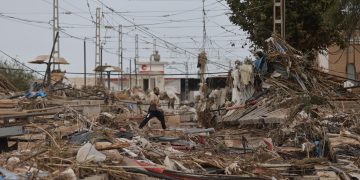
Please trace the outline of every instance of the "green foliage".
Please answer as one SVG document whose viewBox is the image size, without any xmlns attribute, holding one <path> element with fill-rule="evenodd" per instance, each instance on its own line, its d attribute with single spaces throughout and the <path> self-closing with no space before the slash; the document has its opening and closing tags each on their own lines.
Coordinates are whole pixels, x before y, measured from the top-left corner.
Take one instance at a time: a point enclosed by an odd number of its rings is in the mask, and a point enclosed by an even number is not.
<svg viewBox="0 0 360 180">
<path fill-rule="evenodd" d="M 353 32 L 357 29 L 359 29 L 360 13 L 360 1 L 358 0 L 339 0 L 334 2 L 333 6 L 330 7 L 327 11 L 324 16 L 325 21 L 331 26 L 337 27 L 337 28 L 342 30 L 343 34 L 345 35 L 346 41 L 350 38 Z"/>
<path fill-rule="evenodd" d="M 28 90 L 30 85 L 35 78 L 35 77 L 32 72 L 29 71 L 22 66 L 16 63 L 12 62 L 9 61 L 2 58 L 0 60 L 0 74 L 2 75 L 19 90 L 22 91 Z"/>
<path fill-rule="evenodd" d="M 344 46 L 345 42 L 344 37 L 342 33 L 344 29 L 349 29 L 342 25 L 337 24 L 349 15 L 340 12 L 345 3 L 338 4 L 339 0 L 286 0 L 286 11 L 285 15 L 286 23 L 285 29 L 287 42 L 294 47 L 304 52 L 308 52 L 312 50 L 324 50 L 328 45 L 336 44 Z M 249 39 L 253 42 L 254 48 L 265 48 L 266 46 L 265 40 L 271 36 L 273 27 L 273 6 L 274 0 L 226 0 L 233 12 L 230 19 L 233 23 L 240 26 L 249 35 Z M 346 0 L 359 5 L 360 0 Z M 329 18 L 335 16 L 336 12 L 336 18 Z"/>
</svg>

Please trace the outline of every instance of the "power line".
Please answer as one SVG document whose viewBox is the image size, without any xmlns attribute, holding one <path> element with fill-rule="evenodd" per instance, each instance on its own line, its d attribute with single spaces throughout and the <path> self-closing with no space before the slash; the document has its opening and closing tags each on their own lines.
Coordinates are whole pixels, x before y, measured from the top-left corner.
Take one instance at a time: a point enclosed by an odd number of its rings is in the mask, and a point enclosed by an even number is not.
<svg viewBox="0 0 360 180">
<path fill-rule="evenodd" d="M 8 57 L 12 60 L 18 64 L 19 64 L 24 67 L 31 71 L 32 72 L 34 72 L 40 75 L 44 76 L 44 75 L 37 71 L 33 69 L 21 62 L 15 58 L 11 56 L 2 50 L 0 50 L 1 53 Z"/>
<path fill-rule="evenodd" d="M 198 22 L 196 21 L 192 21 L 195 20 L 202 20 L 202 18 L 196 18 L 180 19 L 161 19 L 164 18 L 169 18 L 167 17 L 159 17 L 161 18 L 154 16 L 131 16 L 137 18 L 135 19 L 137 20 L 145 20 L 158 21 L 162 21 L 179 22 Z M 222 13 L 209 16 L 209 17 L 216 18 L 214 17 L 219 17 L 227 14 L 225 13 L 222 12 Z M 148 19 L 150 18 L 154 18 L 152 17 L 156 17 L 156 19 Z M 140 19 L 138 18 L 135 17 L 137 17 L 144 17 Z M 206 12 L 208 12 L 207 10 Z"/>
<path fill-rule="evenodd" d="M 36 23 L 41 24 L 50 24 L 50 22 L 35 20 L 31 20 L 22 18 L 18 18 L 13 16 L 4 15 L 3 13 L 0 13 L 0 16 L 7 18 L 16 20 L 24 22 Z"/>
<path fill-rule="evenodd" d="M 224 5 L 221 1 L 223 0 L 216 0 L 217 2 L 218 3 L 222 5 L 224 7 L 229 10 L 231 10 L 228 6 Z"/>
<path fill-rule="evenodd" d="M 204 7 L 202 6 L 200 7 L 199 7 L 192 9 L 180 12 L 170 14 L 166 15 L 166 17 L 175 16 L 175 15 L 184 14 L 188 12 L 195 11 L 200 9 Z M 211 6 L 217 3 L 215 2 L 216 3 L 212 3 L 205 6 L 206 7 Z"/>
<path fill-rule="evenodd" d="M 210 63 L 218 67 L 219 68 L 227 70 L 227 66 L 224 65 L 220 63 L 218 63 L 215 61 L 209 61 Z M 117 55 L 117 53 L 106 50 L 105 50 L 106 52 L 114 55 Z M 165 49 L 170 49 L 167 47 L 161 46 L 157 44 L 157 46 Z M 153 44 L 152 42 L 146 41 L 142 39 L 139 39 L 146 42 L 149 44 Z M 171 50 L 174 52 L 177 52 L 176 51 Z M 178 52 L 176 53 L 183 54 Z M 198 49 L 200 49 L 199 47 Z M 178 58 L 180 58 L 179 56 Z M 130 57 L 129 58 L 130 60 Z"/>
<path fill-rule="evenodd" d="M 219 47 L 214 47 L 210 49 L 220 50 L 219 49 L 225 50 L 224 51 L 236 49 L 234 47 L 232 48 L 225 48 L 218 45 L 217 46 Z M 188 49 L 195 50 L 202 49 L 199 47 L 184 47 L 184 49 Z M 138 49 L 147 50 L 151 50 L 154 48 L 150 47 L 142 47 Z M 122 48 L 125 50 L 133 50 L 136 48 L 131 48 L 132 47 L 128 48 Z M 114 49 L 118 49 L 116 48 L 104 48 L 109 50 Z M 168 49 L 167 47 L 159 46 L 160 47 L 164 49 Z M 210 40 L 211 43 L 216 42 L 211 40 Z M 236 56 L 238 55 L 234 54 L 232 55 Z M 226 52 L 229 53 L 233 53 L 231 52 Z M 148 44 L 147 42 L 144 44 Z"/>
<path fill-rule="evenodd" d="M 32 20 L 28 20 L 20 19 L 20 20 L 28 22 L 43 23 L 44 23 L 44 24 L 48 22 L 40 21 Z M 83 38 L 81 38 L 71 35 L 63 30 L 62 29 L 62 33 L 64 33 L 69 36 L 69 37 L 74 38 L 81 40 Z M 80 8 L 78 8 L 73 5 L 71 6 L 73 6 L 78 9 Z M 111 23 L 107 20 L 109 24 Z M 139 25 L 135 25 L 133 26 L 137 26 Z M 19 21 L 19 18 L 15 18 L 18 19 Z M 14 18 L 16 17 L 11 17 Z M 45 2 L 47 2 L 46 0 Z M 62 9 L 64 9 L 63 7 Z"/>
<path fill-rule="evenodd" d="M 165 48 L 177 53 L 182 54 L 186 57 L 188 53 L 189 54 L 193 56 L 196 57 L 197 55 L 193 53 L 188 51 L 184 48 L 181 48 L 168 41 L 165 40 L 161 43 L 165 45 L 161 48 Z M 71 28 L 69 27 L 63 26 L 61 32 L 63 34 L 65 34 L 68 38 L 72 38 L 80 40 L 83 40 L 83 37 L 76 36 L 69 33 L 64 29 L 67 28 Z M 89 21 L 93 24 L 93 19 L 90 19 L 83 16 L 79 15 L 79 12 L 74 11 L 70 11 L 64 8 L 60 8 L 66 11 L 65 13 L 69 14 L 73 14 Z M 138 30 L 152 37 L 153 38 L 155 37 L 159 39 L 163 39 L 161 37 L 157 36 L 146 29 L 144 28 L 138 28 Z M 137 24 L 133 23 L 133 25 L 127 27 L 139 27 L 139 24 Z M 82 12 L 82 10 L 72 4 L 70 5 L 74 7 Z M 78 25 L 81 26 L 87 27 L 85 26 L 91 27 L 91 25 Z M 49 4 L 50 4 L 47 0 L 41 0 L 43 1 Z M 207 5 L 208 7 L 212 4 L 216 4 L 217 3 L 212 3 Z M 90 8 L 88 6 L 88 9 L 91 15 L 91 13 Z M 111 23 L 108 18 L 107 20 L 110 25 Z M 71 24 L 69 23 L 61 23 L 64 24 Z M 119 17 L 119 13 L 114 13 L 117 14 Z M 89 38 L 86 40 L 91 41 Z M 65 3 L 69 4 L 69 1 Z M 41 22 L 44 24 L 47 22 Z M 225 67 L 227 66 L 223 65 L 221 66 Z M 190 10 L 186 10 L 185 12 L 189 11 Z M 147 40 L 146 43 L 149 43 Z M 151 42 L 150 42 L 151 45 L 153 43 Z M 106 12 L 103 14 L 107 14 Z M 187 19 L 183 19 L 184 21 Z M 103 2 L 98 1 L 101 3 Z M 145 40 L 144 38 L 141 39 Z M 181 11 L 178 12 L 181 13 Z M 36 24 L 35 21 L 34 24 Z M 171 21 L 173 20 L 168 20 Z M 77 24 L 72 24 L 75 25 Z M 45 28 L 48 29 L 50 28 Z M 196 49 L 198 48 L 193 48 Z M 217 64 L 219 63 L 214 63 Z"/>
<path fill-rule="evenodd" d="M 19 70 L 30 71 L 30 72 L 39 74 L 40 75 L 43 77 L 45 77 L 45 75 L 40 73 L 41 72 L 47 73 L 45 72 L 47 71 L 38 71 L 33 69 L 21 62 L 15 58 L 11 56 L 5 52 L 1 50 L 0 51 L 1 53 L 8 57 L 16 63 L 28 69 L 29 70 L 23 69 L 17 69 L 11 68 L 7 68 L 5 69 L 12 70 L 10 69 Z M 54 82 L 55 82 L 57 81 L 51 78 L 50 80 Z"/>
<path fill-rule="evenodd" d="M 11 19 L 16 21 L 20 21 L 28 25 L 32 25 L 28 23 L 37 23 L 51 25 L 50 20 L 49 22 L 41 21 L 26 19 L 9 16 L 3 15 L 0 14 L 0 16 Z M 66 32 L 62 29 L 60 29 L 61 32 L 67 35 L 72 38 L 80 39 L 83 40 L 79 37 L 77 37 Z M 36 26 L 39 27 L 49 29 L 51 28 L 49 27 L 50 28 L 40 26 Z"/>
<path fill-rule="evenodd" d="M 94 18 L 91 11 L 90 5 L 88 0 L 85 1 L 87 1 L 87 5 L 90 16 L 93 22 L 95 22 Z"/>
<path fill-rule="evenodd" d="M 199 9 L 203 7 L 202 6 L 194 9 L 182 10 L 150 10 L 134 11 L 114 11 L 117 13 L 127 14 L 136 13 L 140 13 L 138 14 L 145 13 L 158 13 L 169 12 L 173 12 L 177 13 L 179 12 L 181 13 L 186 12 L 184 13 L 193 12 L 198 12 Z M 228 9 L 210 9 L 212 10 L 208 10 L 211 11 L 223 11 Z M 163 15 L 161 15 L 162 17 L 167 16 L 167 14 Z M 111 12 L 104 12 L 107 13 L 113 13 Z M 210 4 L 209 5 L 210 7 Z"/>
<path fill-rule="evenodd" d="M 197 75 L 202 73 L 158 73 L 156 74 L 146 74 L 146 76 L 160 76 L 158 75 L 171 76 L 188 75 Z M 26 69 L 12 68 L 6 68 L 0 67 L 0 69 L 13 70 L 21 70 L 38 73 L 38 74 L 43 76 L 44 75 L 39 72 L 43 72 L 45 73 L 47 71 L 37 71 L 30 68 Z M 86 72 L 88 73 L 80 72 L 66 72 L 66 74 L 73 75 L 83 75 L 85 74 L 90 75 L 94 75 L 97 73 Z M 207 73 L 203 73 L 201 74 L 216 75 L 224 75 L 228 73 L 229 72 L 209 72 Z M 123 73 L 123 75 L 134 75 L 134 73 Z M 111 75 L 120 75 L 120 73 L 117 73 L 111 72 Z M 2 52 L 1 49 L 0 52 Z"/>
<path fill-rule="evenodd" d="M 165 42 L 165 46 L 158 45 L 156 45 L 165 49 L 169 49 L 174 52 L 181 54 L 184 54 L 185 53 L 186 56 L 186 51 L 184 51 L 184 53 L 180 52 L 177 51 L 177 48 L 179 47 L 175 46 L 175 49 L 169 47 L 168 44 L 170 42 Z M 143 39 L 139 39 L 149 44 L 153 44 L 153 42 L 150 42 Z M 129 20 L 125 18 L 128 22 L 131 22 L 135 27 L 136 25 L 136 24 Z M 143 29 L 142 33 L 143 31 L 144 33 L 148 32 L 145 30 L 145 32 L 144 31 Z M 107 7 L 107 6 L 103 4 L 103 6 Z M 152 36 L 154 36 L 156 35 L 153 35 L 151 32 Z"/>
<path fill-rule="evenodd" d="M 192 28 L 198 28 L 202 27 L 200 25 L 194 26 L 196 25 L 192 26 L 189 25 L 185 26 L 159 26 L 161 27 L 157 26 L 151 28 L 156 29 L 177 29 Z M 220 26 L 216 25 L 218 26 L 206 26 L 206 28 L 217 28 Z M 224 26 L 232 27 L 235 25 L 221 25 Z M 239 36 L 243 36 L 245 35 L 241 35 Z M 240 34 L 235 34 L 238 35 Z"/>
<path fill-rule="evenodd" d="M 65 14 L 73 14 L 85 20 L 92 22 L 94 24 L 96 23 L 94 21 L 90 19 L 80 15 L 77 13 L 75 13 L 64 8 L 60 7 L 59 8 L 68 12 Z M 52 3 L 49 2 L 45 0 L 41 0 L 44 2 L 51 5 L 52 7 Z"/>
<path fill-rule="evenodd" d="M 167 29 L 177 28 L 175 29 L 184 28 L 199 28 L 200 26 L 201 25 L 196 25 L 174 26 L 158 26 L 156 25 L 169 24 L 169 23 L 165 22 L 167 23 L 157 23 L 139 24 L 135 25 L 137 26 L 131 25 L 125 25 L 122 27 L 127 28 L 132 28 L 140 26 L 154 26 L 153 29 L 164 29 L 169 28 Z M 63 24 L 72 25 L 74 26 L 62 26 L 62 28 L 93 28 L 93 25 L 77 24 L 65 23 L 61 23 Z M 220 26 L 227 27 L 238 27 L 235 25 L 216 25 L 211 26 L 207 26 L 207 28 L 216 28 Z M 106 28 L 110 25 L 113 26 L 110 24 L 105 24 L 101 26 L 103 27 L 101 28 Z M 238 36 L 244 36 L 246 35 L 236 34 Z M 230 30 L 228 31 L 232 31 L 234 30 Z M 236 30 L 237 28 L 233 29 Z"/>
<path fill-rule="evenodd" d="M 13 20 L 17 22 L 20 22 L 24 24 L 32 26 L 37 27 L 44 29 L 51 29 L 51 27 L 46 27 L 41 26 L 33 24 L 29 24 L 32 23 L 39 23 L 44 24 L 44 21 L 40 21 L 25 19 L 14 17 L 9 18 L 6 16 L 4 16 L 0 14 L 0 17 L 3 17 L 8 19 L 9 20 Z M 64 32 L 66 31 L 62 28 L 61 27 L 59 33 L 60 31 L 63 35 L 64 34 L 70 38 L 78 39 L 79 40 L 83 40 L 84 38 L 85 37 L 80 37 L 72 35 L 66 32 Z M 92 40 L 88 37 L 86 37 L 88 42 Z M 50 21 L 48 25 L 49 25 L 52 26 L 51 25 Z"/>
<path fill-rule="evenodd" d="M 192 36 L 188 35 L 179 35 L 177 36 L 163 36 L 162 38 L 174 39 L 178 39 L 191 38 L 202 38 L 202 36 L 190 35 Z M 217 35 L 212 35 L 212 37 L 238 37 L 234 35 L 221 35 L 223 36 Z M 245 35 L 240 35 L 243 36 L 247 36 Z M 147 36 L 146 38 L 148 38 Z"/>
<path fill-rule="evenodd" d="M 31 23 L 37 23 L 46 24 L 44 23 L 46 21 L 40 21 L 25 19 L 14 17 L 13 17 L 9 18 L 9 19 L 22 22 L 23 23 L 29 25 L 35 26 L 41 28 L 50 29 L 50 27 L 36 26 L 38 25 L 28 24 Z M 64 31 L 66 30 L 60 29 L 60 32 L 68 36 L 68 37 L 78 39 L 83 40 L 83 38 L 72 35 L 66 32 Z M 0 16 L 7 18 L 8 18 L 8 16 L 4 16 L 0 14 Z M 50 21 L 49 23 L 45 23 L 49 25 L 51 25 Z"/>
<path fill-rule="evenodd" d="M 215 72 L 199 73 L 168 73 L 162 73 L 150 74 L 146 74 L 146 76 L 157 76 L 161 75 L 168 76 L 172 76 L 189 75 L 197 75 L 201 74 L 214 75 L 226 75 L 229 73 L 225 71 L 223 72 Z M 66 74 L 80 75 L 84 75 L 85 73 L 83 72 L 66 72 Z M 123 75 L 133 75 L 136 73 L 123 73 Z M 114 76 L 121 75 L 120 73 L 113 73 L 112 71 L 111 75 L 116 75 Z M 86 73 L 88 75 L 95 75 L 95 73 Z M 140 75 L 142 75 L 141 73 Z"/>
<path fill-rule="evenodd" d="M 167 44 L 169 44 L 175 47 L 177 47 L 177 46 L 157 36 L 143 28 L 144 27 L 139 26 L 139 30 L 140 30 L 146 34 L 147 34 L 160 40 L 161 41 L 162 41 Z M 118 13 L 114 13 L 116 14 L 120 17 L 127 21 L 128 22 L 134 25 L 136 25 L 136 23 L 135 23 L 122 15 Z M 115 12 L 115 10 L 111 8 L 99 0 L 96 0 L 100 3 L 105 7 L 110 10 L 110 11 Z M 189 51 L 187 51 L 183 49 L 178 47 L 178 48 L 182 50 L 183 50 L 185 53 Z"/>
<path fill-rule="evenodd" d="M 187 11 L 186 13 L 196 12 L 197 14 L 198 10 L 198 9 L 192 9 L 188 10 L 151 10 L 133 11 L 117 11 L 117 13 L 128 14 L 136 14 L 134 13 L 141 14 L 155 13 L 174 12 L 180 12 Z M 21 11 L 23 12 L 1 12 L 4 14 L 17 14 L 24 15 L 33 14 L 37 14 L 48 15 L 53 13 L 51 12 L 27 12 Z M 82 11 L 84 10 L 78 11 L 71 11 L 74 13 L 81 14 L 85 14 L 94 13 L 96 12 L 93 12 L 92 13 L 91 8 L 89 8 L 90 10 L 88 11 Z M 215 12 L 229 10 L 227 9 L 211 9 L 207 11 L 210 11 Z M 59 10 L 59 14 L 67 14 L 70 12 L 68 11 L 60 12 Z M 163 17 L 168 15 L 166 14 L 162 14 L 164 15 L 152 16 L 155 17 Z M 106 12 L 105 10 L 104 14 L 110 13 L 114 13 L 112 12 Z M 150 17 L 148 16 L 141 16 L 144 17 Z M 136 15 L 135 17 L 137 17 Z"/>
<path fill-rule="evenodd" d="M 10 16 L 4 15 L 0 13 L 0 16 L 6 18 L 17 21 L 19 21 L 28 25 L 32 25 L 28 23 L 31 23 L 44 24 L 51 25 L 50 20 L 49 22 L 43 21 L 34 20 L 26 19 Z M 62 29 L 60 29 L 61 32 L 66 35 L 72 38 L 79 39 L 83 40 L 83 38 L 72 35 L 66 32 Z M 36 26 L 39 27 L 49 29 L 50 27 L 49 28 L 41 26 Z M 90 39 L 88 36 L 87 39 Z"/>
<path fill-rule="evenodd" d="M 1 17 L 7 20 L 12 21 L 19 23 L 25 24 L 30 26 L 37 27 L 43 29 L 50 29 L 50 27 L 46 27 L 42 26 L 37 23 L 35 24 L 30 24 L 34 22 L 27 22 L 20 20 L 15 19 L 13 18 L 9 18 L 5 16 L 0 16 Z"/>
<path fill-rule="evenodd" d="M 154 34 L 150 32 L 144 28 L 140 26 L 139 25 L 138 30 L 139 30 L 148 35 L 154 38 L 158 39 L 167 45 L 168 44 L 176 48 L 177 49 L 184 51 L 185 55 L 187 53 L 192 55 L 196 57 L 197 57 L 197 55 L 191 52 L 177 46 L 172 43 L 165 40 Z M 136 25 L 136 23 L 131 20 L 130 20 L 124 16 L 119 13 L 115 13 L 116 11 L 101 1 L 99 0 L 97 0 L 98 2 L 108 9 L 116 14 L 123 19 L 130 23 L 134 25 Z M 219 68 L 227 67 L 228 66 L 209 60 L 208 61 L 213 63 L 219 65 Z"/>
<path fill-rule="evenodd" d="M 79 8 L 75 5 L 71 3 L 66 0 L 62 0 L 63 2 L 69 5 L 78 10 L 83 11 L 83 10 Z"/>
<path fill-rule="evenodd" d="M 2 13 L 0 13 L 0 17 L 1 15 L 2 17 L 10 19 L 19 21 L 23 22 L 32 23 L 43 24 L 52 25 L 51 22 L 52 20 L 47 21 L 43 21 L 31 19 L 20 18 L 18 17 L 5 15 Z M 69 25 L 73 25 L 87 27 L 91 27 L 91 25 L 79 24 L 70 23 L 62 22 L 62 24 Z"/>
</svg>

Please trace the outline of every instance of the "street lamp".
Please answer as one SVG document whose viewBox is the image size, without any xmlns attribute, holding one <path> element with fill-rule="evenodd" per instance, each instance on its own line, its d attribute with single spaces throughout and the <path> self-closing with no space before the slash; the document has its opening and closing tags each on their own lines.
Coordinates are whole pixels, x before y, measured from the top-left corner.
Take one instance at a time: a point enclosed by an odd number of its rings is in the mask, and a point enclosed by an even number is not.
<svg viewBox="0 0 360 180">
<path fill-rule="evenodd" d="M 40 55 L 31 60 L 27 63 L 36 64 L 45 64 L 47 65 L 46 72 L 43 82 L 43 85 L 46 86 L 50 86 L 52 80 L 56 82 L 57 82 L 63 79 L 65 73 L 60 71 L 59 72 L 52 70 L 54 71 L 49 70 L 51 69 L 51 64 L 69 64 L 67 60 L 65 58 L 61 57 L 53 57 L 53 61 L 48 62 L 47 60 L 51 57 L 48 55 Z M 55 77 L 52 77 L 53 76 Z"/>
<path fill-rule="evenodd" d="M 111 77 L 110 79 L 111 72 L 120 72 L 122 71 L 121 68 L 115 66 L 111 66 L 106 64 L 105 65 L 96 67 L 94 71 L 97 72 L 106 72 L 107 74 L 107 79 L 108 83 L 107 81 L 108 88 L 110 91 L 110 87 Z"/>
</svg>

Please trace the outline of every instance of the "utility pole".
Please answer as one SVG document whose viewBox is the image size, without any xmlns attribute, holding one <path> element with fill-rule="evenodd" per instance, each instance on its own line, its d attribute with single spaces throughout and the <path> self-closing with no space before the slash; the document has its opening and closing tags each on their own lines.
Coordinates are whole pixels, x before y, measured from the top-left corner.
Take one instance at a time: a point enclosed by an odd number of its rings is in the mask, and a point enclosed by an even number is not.
<svg viewBox="0 0 360 180">
<path fill-rule="evenodd" d="M 129 69 L 130 67 L 129 80 L 129 87 L 130 91 L 132 87 L 132 81 L 131 83 L 132 79 L 132 75 L 131 77 L 132 69 L 132 61 L 130 57 Z"/>
<path fill-rule="evenodd" d="M 154 37 L 153 42 L 153 51 L 152 58 L 150 58 L 150 72 L 148 77 L 149 81 L 148 79 L 148 85 L 149 89 L 150 87 L 154 87 L 156 86 L 156 82 L 154 79 L 154 82 L 151 86 L 152 80 L 151 80 L 152 78 L 150 77 L 150 73 L 152 73 L 152 61 L 155 61 L 156 47 L 156 40 Z"/>
<path fill-rule="evenodd" d="M 58 31 L 59 33 L 60 28 L 59 27 L 59 7 L 58 0 L 53 0 L 53 38 L 55 45 L 54 53 L 52 57 L 53 59 L 53 71 L 55 68 L 55 59 L 59 60 L 60 55 L 59 46 L 59 36 L 57 40 L 55 38 Z M 58 64 L 58 69 L 60 69 L 60 64 Z"/>
<path fill-rule="evenodd" d="M 205 18 L 206 14 L 205 9 L 205 0 L 202 0 L 203 10 L 202 8 L 203 14 L 203 40 L 202 49 L 205 53 L 206 41 L 206 23 Z"/>
<path fill-rule="evenodd" d="M 205 50 L 206 44 L 206 23 L 205 19 L 206 15 L 205 8 L 205 0 L 202 0 L 203 21 L 203 37 L 202 52 L 199 54 L 198 59 L 198 63 L 200 63 L 201 64 L 200 69 L 200 79 L 201 83 L 205 83 L 205 74 L 207 63 L 207 59 Z M 201 63 L 199 62 L 202 61 Z"/>
<path fill-rule="evenodd" d="M 95 68 L 99 66 L 100 66 L 100 8 L 96 8 L 96 34 L 95 51 Z M 99 72 L 95 72 L 95 85 L 98 85 L 98 79 L 96 78 L 99 78 Z"/>
<path fill-rule="evenodd" d="M 118 65 L 121 69 L 121 73 L 120 71 L 121 76 L 117 79 L 122 82 L 118 82 L 121 83 L 120 90 L 123 90 L 123 55 L 122 38 L 122 25 L 119 25 L 119 37 L 118 54 Z"/>
<path fill-rule="evenodd" d="M 138 56 L 139 58 L 138 52 L 139 48 L 138 50 L 138 34 L 136 34 L 135 37 L 135 57 L 134 61 L 135 77 L 136 81 L 135 83 L 137 87 L 138 85 L 138 79 L 137 72 L 137 68 L 136 64 L 137 66 Z"/>
<path fill-rule="evenodd" d="M 111 80 L 111 76 L 110 78 L 111 72 L 112 71 L 106 71 L 107 73 L 107 82 L 108 90 L 111 90 L 111 85 L 110 87 L 111 82 L 110 84 Z"/>
<path fill-rule="evenodd" d="M 274 0 L 273 13 L 273 33 L 277 34 L 278 33 L 280 32 L 281 37 L 284 39 L 285 39 L 285 0 Z M 280 28 L 280 31 L 277 29 Z"/>
<path fill-rule="evenodd" d="M 283 25 L 282 32 L 283 30 L 283 35 L 282 36 L 285 41 L 286 34 L 286 30 L 285 32 L 286 28 L 285 30 L 286 25 L 285 27 L 286 23 L 285 22 L 286 18 L 285 11 L 286 13 L 286 8 L 285 1 L 287 0 L 283 0 L 283 4 L 282 2 L 283 6 L 283 18 L 282 16 L 283 22 L 282 20 Z"/>
<path fill-rule="evenodd" d="M 137 60 L 134 60 L 134 66 L 135 74 L 135 78 L 136 82 L 135 83 L 135 87 L 139 86 L 138 85 L 138 78 L 137 71 L 137 67 L 136 63 L 137 65 Z"/>
<path fill-rule="evenodd" d="M 156 40 L 157 39 L 153 39 L 153 54 L 155 54 L 156 50 L 156 45 L 157 47 Z"/>
<path fill-rule="evenodd" d="M 101 44 L 100 49 L 100 68 L 101 66 L 100 71 L 100 85 L 103 86 L 103 67 L 102 69 L 103 65 L 103 47 Z"/>
<path fill-rule="evenodd" d="M 185 78 L 185 99 L 188 100 L 189 98 L 189 74 L 188 61 L 186 61 L 185 64 L 186 80 Z"/>
<path fill-rule="evenodd" d="M 83 47 L 84 45 L 84 87 L 86 87 L 86 78 L 87 74 L 86 69 L 86 38 L 84 38 Z"/>
</svg>

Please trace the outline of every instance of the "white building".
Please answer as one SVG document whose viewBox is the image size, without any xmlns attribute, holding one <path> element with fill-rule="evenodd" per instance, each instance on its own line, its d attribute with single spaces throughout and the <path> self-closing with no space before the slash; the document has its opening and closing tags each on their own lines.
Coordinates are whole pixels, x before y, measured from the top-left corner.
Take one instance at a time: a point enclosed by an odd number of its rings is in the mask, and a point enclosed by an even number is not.
<svg viewBox="0 0 360 180">
<path fill-rule="evenodd" d="M 137 86 L 142 88 L 145 90 L 150 89 L 154 89 L 152 88 L 157 87 L 161 90 L 165 90 L 165 81 L 164 76 L 165 66 L 168 62 L 163 62 L 157 61 L 159 62 L 153 61 L 138 61 L 136 62 L 137 66 L 137 73 L 138 71 L 137 78 Z M 132 75 L 135 76 L 131 78 L 131 79 L 135 78 L 135 82 L 136 82 L 136 75 Z"/>
</svg>

